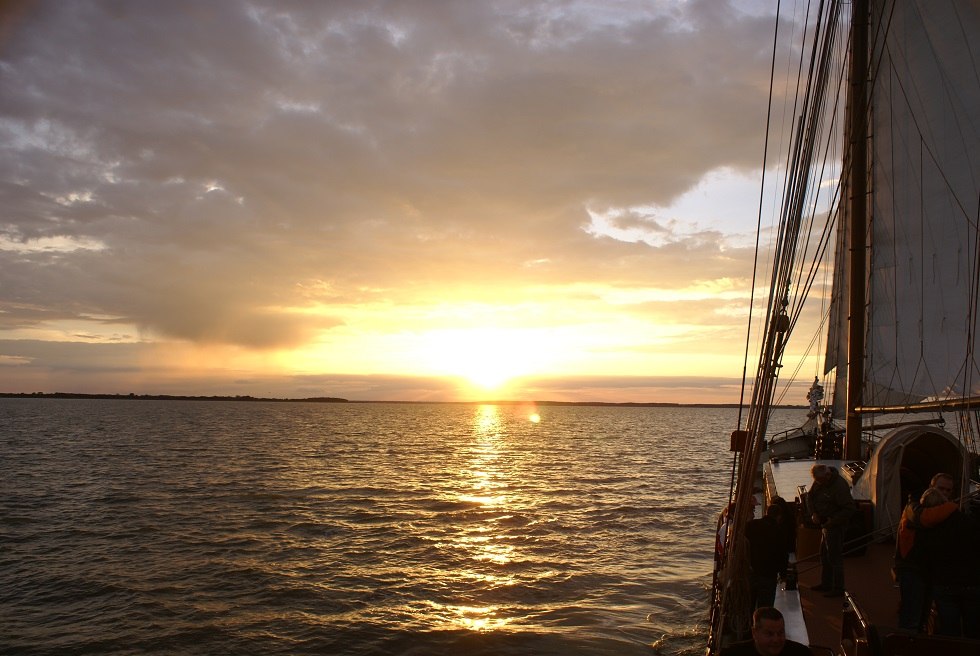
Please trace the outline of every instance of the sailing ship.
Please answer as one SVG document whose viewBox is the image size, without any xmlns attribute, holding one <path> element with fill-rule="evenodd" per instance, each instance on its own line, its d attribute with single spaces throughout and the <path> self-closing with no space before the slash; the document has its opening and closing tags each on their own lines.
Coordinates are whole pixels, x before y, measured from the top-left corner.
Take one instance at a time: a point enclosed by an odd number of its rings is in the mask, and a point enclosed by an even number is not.
<svg viewBox="0 0 980 656">
<path fill-rule="evenodd" d="M 776 603 L 786 619 L 787 635 L 821 654 L 978 654 L 980 641 L 898 630 L 898 590 L 891 577 L 896 529 L 905 502 L 920 495 L 936 472 L 951 473 L 957 481 L 961 506 L 968 512 L 977 483 L 977 435 L 980 404 L 977 315 L 980 287 L 980 2 L 972 0 L 822 0 L 809 3 L 791 19 L 777 20 L 773 52 L 796 58 L 784 70 L 773 56 L 773 71 L 800 71 L 786 107 L 790 136 L 777 148 L 775 120 L 768 131 L 766 150 L 787 152 L 778 174 L 780 191 L 767 304 L 748 323 L 760 346 L 751 395 L 732 435 L 732 485 L 719 535 L 712 586 L 708 654 L 718 654 L 729 641 L 748 638 L 752 610 L 748 590 L 745 527 L 752 517 L 780 496 L 797 509 L 796 544 L 789 572 L 777 590 Z M 808 589 L 818 578 L 819 528 L 808 525 L 802 507 L 815 462 L 835 467 L 850 485 L 860 521 L 847 559 L 844 598 L 826 598 Z M 822 362 L 809 391 L 810 409 L 801 428 L 774 436 L 767 433 L 774 406 L 793 385 L 785 363 L 791 353 L 805 363 Z M 819 323 L 827 345 L 823 356 L 793 351 L 796 327 Z M 795 47 L 787 47 L 778 30 L 793 27 Z"/>
</svg>

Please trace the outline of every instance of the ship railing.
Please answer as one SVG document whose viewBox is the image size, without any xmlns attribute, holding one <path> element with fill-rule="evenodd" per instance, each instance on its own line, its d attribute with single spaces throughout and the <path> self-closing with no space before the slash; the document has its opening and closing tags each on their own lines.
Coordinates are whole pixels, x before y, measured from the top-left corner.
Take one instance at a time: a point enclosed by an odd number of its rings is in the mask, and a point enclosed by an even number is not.
<svg viewBox="0 0 980 656">
<path fill-rule="evenodd" d="M 792 437 L 808 435 L 799 427 L 788 429 L 772 435 L 768 441 L 770 444 L 774 444 L 786 441 Z"/>
<path fill-rule="evenodd" d="M 849 593 L 845 593 L 846 603 L 842 618 L 841 635 L 841 650 L 844 656 L 882 656 L 882 649 L 877 629 L 868 619 Z"/>
<path fill-rule="evenodd" d="M 976 656 L 980 647 L 980 641 L 974 639 L 949 637 L 920 633 L 910 633 L 887 627 L 878 627 L 871 623 L 865 614 L 848 592 L 844 594 L 846 602 L 842 616 L 841 639 L 840 649 L 843 656 L 959 656 Z M 811 646 L 812 653 L 818 653 L 815 648 Z"/>
<path fill-rule="evenodd" d="M 883 656 L 934 656 L 938 655 L 947 656 L 976 656 L 980 647 L 977 640 L 960 638 L 944 637 L 934 635 L 893 632 L 883 636 L 880 640 Z"/>
</svg>

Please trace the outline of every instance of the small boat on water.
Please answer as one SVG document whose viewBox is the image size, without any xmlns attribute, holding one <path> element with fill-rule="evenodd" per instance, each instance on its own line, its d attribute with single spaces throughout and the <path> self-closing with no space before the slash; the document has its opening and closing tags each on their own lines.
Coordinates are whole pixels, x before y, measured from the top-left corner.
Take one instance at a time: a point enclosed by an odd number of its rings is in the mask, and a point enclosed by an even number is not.
<svg viewBox="0 0 980 656">
<path fill-rule="evenodd" d="M 899 591 L 892 578 L 897 524 L 908 498 L 918 498 L 937 472 L 953 475 L 961 508 L 969 513 L 977 489 L 980 416 L 980 122 L 980 4 L 974 0 L 820 0 L 783 12 L 775 31 L 773 73 L 793 71 L 783 108 L 771 108 L 770 116 L 786 115 L 788 128 L 780 144 L 775 120 L 770 122 L 766 150 L 786 153 L 782 164 L 765 166 L 778 180 L 780 206 L 771 255 L 768 300 L 748 323 L 760 346 L 751 393 L 731 437 L 732 485 L 719 533 L 711 594 L 709 656 L 733 641 L 749 639 L 752 605 L 748 589 L 746 525 L 780 497 L 795 512 L 795 547 L 788 573 L 777 589 L 775 605 L 785 616 L 788 638 L 810 645 L 813 653 L 852 655 L 980 654 L 980 641 L 898 628 Z M 858 510 L 848 534 L 844 596 L 818 595 L 820 532 L 804 510 L 814 463 L 833 466 L 847 482 Z M 800 428 L 773 435 L 768 429 L 773 409 L 792 382 L 783 363 L 793 357 L 817 369 L 809 391 L 810 408 Z M 817 323 L 826 339 L 796 338 L 796 327 Z M 795 350 L 795 343 L 827 345 L 822 355 Z M 777 55 L 790 57 L 789 65 L 777 64 Z"/>
</svg>

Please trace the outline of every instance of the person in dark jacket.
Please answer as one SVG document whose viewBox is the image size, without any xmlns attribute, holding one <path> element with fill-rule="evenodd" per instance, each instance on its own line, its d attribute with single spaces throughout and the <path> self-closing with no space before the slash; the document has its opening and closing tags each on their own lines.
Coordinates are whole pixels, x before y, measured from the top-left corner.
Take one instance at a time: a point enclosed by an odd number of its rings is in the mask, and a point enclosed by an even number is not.
<svg viewBox="0 0 980 656">
<path fill-rule="evenodd" d="M 753 519 L 747 523 L 745 533 L 749 548 L 750 578 L 750 587 L 753 600 L 753 608 L 770 607 L 774 606 L 776 585 L 780 575 L 785 575 L 788 563 L 788 546 L 783 528 L 780 522 L 783 509 L 777 504 L 771 504 L 768 508 L 765 516 L 759 519 Z"/>
<path fill-rule="evenodd" d="M 941 502 L 937 497 L 931 497 L 929 502 L 937 502 L 932 506 L 923 506 L 919 500 L 910 500 L 903 511 L 898 528 L 893 573 L 900 590 L 899 619 L 899 627 L 907 631 L 918 632 L 922 631 L 927 610 L 931 602 L 922 544 L 925 540 L 916 540 L 917 534 L 937 525 L 957 510 L 957 503 L 950 501 Z"/>
<path fill-rule="evenodd" d="M 732 644 L 722 650 L 721 656 L 811 656 L 812 652 L 807 646 L 801 643 L 786 639 L 784 618 L 778 609 L 770 607 L 757 608 L 753 615 L 752 630 L 752 640 Z"/>
<path fill-rule="evenodd" d="M 821 583 L 811 589 L 824 592 L 824 596 L 834 597 L 844 596 L 844 573 L 843 550 L 845 529 L 856 508 L 847 483 L 840 475 L 836 468 L 817 463 L 810 469 L 814 481 L 807 494 L 807 506 L 812 522 L 821 528 Z"/>
<path fill-rule="evenodd" d="M 976 555 L 980 546 L 980 537 L 975 521 L 957 508 L 944 519 L 933 527 L 919 532 L 916 541 L 921 549 L 927 578 L 929 583 L 938 621 L 935 634 L 954 637 L 980 638 L 980 569 L 978 565 Z M 920 501 L 925 508 L 942 506 L 946 501 L 944 493 L 936 488 L 929 488 L 923 494 Z"/>
</svg>

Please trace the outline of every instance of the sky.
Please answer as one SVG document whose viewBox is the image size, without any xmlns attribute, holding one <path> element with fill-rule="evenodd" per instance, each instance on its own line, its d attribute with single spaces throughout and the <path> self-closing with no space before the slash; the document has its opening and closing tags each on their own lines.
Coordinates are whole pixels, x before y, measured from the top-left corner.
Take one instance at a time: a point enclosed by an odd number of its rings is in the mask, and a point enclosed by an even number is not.
<svg viewBox="0 0 980 656">
<path fill-rule="evenodd" d="M 769 84 L 774 2 L 710 0 L 252 2 L 3 2 L 0 32 L 0 391 L 218 395 L 424 401 L 496 399 L 737 403 L 743 368 Z"/>
</svg>

